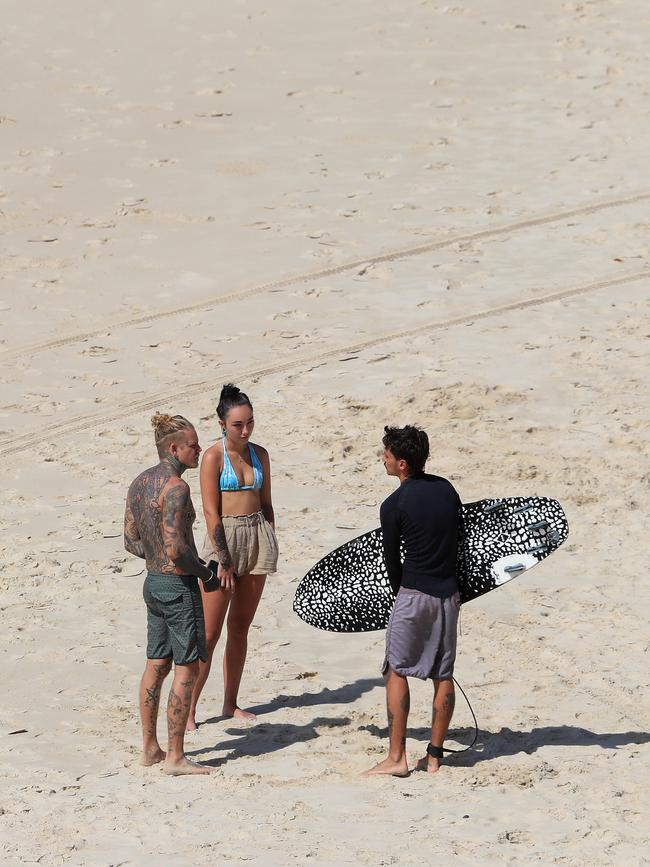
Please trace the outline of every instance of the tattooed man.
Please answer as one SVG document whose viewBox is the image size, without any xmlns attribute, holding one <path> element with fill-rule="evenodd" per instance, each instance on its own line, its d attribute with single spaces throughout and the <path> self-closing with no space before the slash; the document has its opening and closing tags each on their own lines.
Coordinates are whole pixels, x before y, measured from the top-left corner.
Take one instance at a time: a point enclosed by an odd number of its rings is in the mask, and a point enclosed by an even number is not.
<svg viewBox="0 0 650 867">
<path fill-rule="evenodd" d="M 148 615 L 147 662 L 140 686 L 140 712 L 143 730 L 143 751 L 141 763 L 147 766 L 163 761 L 163 771 L 172 775 L 209 773 L 210 769 L 188 759 L 184 753 L 184 736 L 193 688 L 198 674 L 199 660 L 206 660 L 206 643 L 202 604 L 197 577 L 205 581 L 206 589 L 218 586 L 216 575 L 198 556 L 192 531 L 195 515 L 188 484 L 180 478 L 185 469 L 197 467 L 201 450 L 194 427 L 184 417 L 156 414 L 152 419 L 160 463 L 137 476 L 129 488 L 125 510 L 124 541 L 126 550 L 146 560 L 147 570 L 143 593 Z M 172 658 L 175 668 L 167 706 L 168 740 L 167 754 L 162 750 L 157 739 L 157 719 L 162 683 L 172 667 Z"/>
</svg>

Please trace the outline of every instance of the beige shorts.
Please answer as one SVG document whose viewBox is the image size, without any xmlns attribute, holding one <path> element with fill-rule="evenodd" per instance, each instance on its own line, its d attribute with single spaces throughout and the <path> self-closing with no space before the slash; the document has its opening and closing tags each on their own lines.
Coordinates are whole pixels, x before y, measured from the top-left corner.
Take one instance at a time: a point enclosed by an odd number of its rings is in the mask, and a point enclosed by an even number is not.
<svg viewBox="0 0 650 867">
<path fill-rule="evenodd" d="M 239 516 L 221 516 L 228 548 L 233 561 L 235 571 L 237 575 L 264 575 L 276 572 L 279 552 L 277 539 L 274 531 L 261 511 L 251 515 Z M 207 562 L 212 559 L 218 560 L 213 541 L 206 535 L 201 557 Z"/>
</svg>

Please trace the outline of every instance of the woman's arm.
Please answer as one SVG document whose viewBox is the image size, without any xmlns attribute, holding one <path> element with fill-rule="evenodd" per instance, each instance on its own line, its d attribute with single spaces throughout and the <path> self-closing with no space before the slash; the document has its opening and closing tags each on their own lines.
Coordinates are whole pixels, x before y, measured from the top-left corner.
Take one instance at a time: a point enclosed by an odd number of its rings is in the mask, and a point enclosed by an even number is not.
<svg viewBox="0 0 650 867">
<path fill-rule="evenodd" d="M 200 485 L 203 509 L 208 534 L 213 544 L 221 570 L 220 577 L 222 586 L 234 590 L 234 575 L 232 558 L 228 549 L 225 533 L 221 517 L 221 493 L 219 483 L 219 479 L 221 471 L 221 457 L 216 448 L 212 447 L 205 454 L 201 463 L 200 474 Z"/>
<path fill-rule="evenodd" d="M 267 450 L 257 445 L 256 450 L 258 451 L 263 471 L 263 483 L 260 492 L 260 499 L 261 509 L 265 518 L 275 530 L 275 522 L 271 490 L 271 478 L 270 459 Z"/>
</svg>

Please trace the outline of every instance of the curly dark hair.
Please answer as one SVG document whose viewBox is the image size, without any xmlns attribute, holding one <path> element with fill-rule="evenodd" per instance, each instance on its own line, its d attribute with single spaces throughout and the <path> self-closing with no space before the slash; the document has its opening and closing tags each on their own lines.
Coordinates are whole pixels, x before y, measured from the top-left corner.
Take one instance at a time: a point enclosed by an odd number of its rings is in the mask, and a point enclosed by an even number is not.
<svg viewBox="0 0 650 867">
<path fill-rule="evenodd" d="M 425 464 L 429 456 L 429 441 L 426 432 L 412 425 L 407 425 L 402 428 L 384 426 L 385 433 L 382 441 L 385 448 L 389 450 L 398 460 L 402 459 L 406 461 L 411 475 L 419 475 L 423 473 Z"/>
</svg>

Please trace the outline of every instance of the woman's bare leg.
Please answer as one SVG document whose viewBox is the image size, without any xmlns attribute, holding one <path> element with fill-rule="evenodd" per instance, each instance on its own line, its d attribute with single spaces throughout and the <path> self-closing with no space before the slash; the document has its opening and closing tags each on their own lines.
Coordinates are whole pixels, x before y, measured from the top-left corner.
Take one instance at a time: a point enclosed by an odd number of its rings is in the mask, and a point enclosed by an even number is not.
<svg viewBox="0 0 650 867">
<path fill-rule="evenodd" d="M 206 593 L 201 586 L 206 635 L 207 653 L 208 657 L 205 662 L 199 660 L 199 673 L 193 691 L 186 731 L 195 731 L 198 727 L 196 721 L 196 708 L 202 691 L 210 673 L 213 655 L 220 636 L 228 607 L 233 597 L 231 592 L 222 589 Z"/>
<path fill-rule="evenodd" d="M 223 714 L 227 716 L 250 719 L 255 719 L 254 714 L 241 710 L 238 705 L 238 693 L 247 652 L 248 633 L 259 603 L 265 585 L 266 575 L 246 575 L 238 578 L 235 590 L 228 614 L 226 646 L 224 656 L 224 693 Z"/>
</svg>

